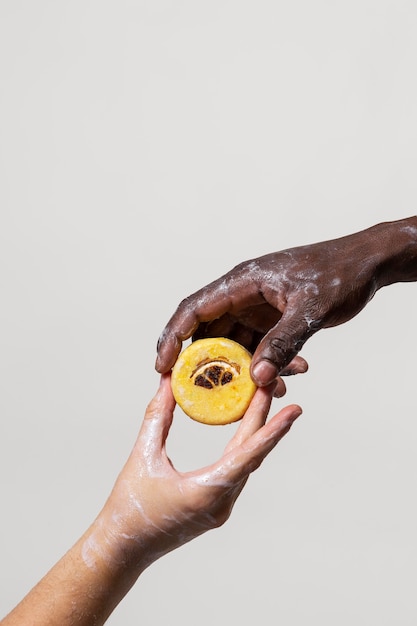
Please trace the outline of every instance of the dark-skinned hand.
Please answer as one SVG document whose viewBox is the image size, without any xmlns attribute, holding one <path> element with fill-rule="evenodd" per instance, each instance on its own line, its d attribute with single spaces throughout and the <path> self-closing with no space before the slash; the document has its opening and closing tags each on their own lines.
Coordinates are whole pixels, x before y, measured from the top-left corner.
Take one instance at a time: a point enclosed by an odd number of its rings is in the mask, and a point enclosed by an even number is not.
<svg viewBox="0 0 417 626">
<path fill-rule="evenodd" d="M 417 217 L 411 217 L 400 221 L 378 224 L 366 230 L 340 238 L 272 253 L 241 263 L 222 276 L 183 300 L 167 324 L 159 339 L 156 369 L 162 373 L 169 371 L 175 362 L 185 339 L 224 336 L 238 341 L 253 353 L 251 369 L 252 377 L 258 386 L 266 385 L 279 375 L 288 375 L 306 371 L 307 363 L 298 354 L 307 340 L 319 330 L 341 324 L 356 316 L 366 305 L 380 287 L 394 282 L 417 280 Z"/>
</svg>

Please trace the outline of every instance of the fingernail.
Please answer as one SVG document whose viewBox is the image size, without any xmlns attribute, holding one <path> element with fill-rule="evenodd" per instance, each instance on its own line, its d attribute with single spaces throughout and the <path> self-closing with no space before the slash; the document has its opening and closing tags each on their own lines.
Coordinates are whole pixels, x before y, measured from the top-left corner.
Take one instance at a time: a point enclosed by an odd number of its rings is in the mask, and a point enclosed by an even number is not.
<svg viewBox="0 0 417 626">
<path fill-rule="evenodd" d="M 277 369 L 271 362 L 263 360 L 257 363 L 254 367 L 252 372 L 255 383 L 259 386 L 265 386 L 273 382 L 277 375 Z"/>
</svg>

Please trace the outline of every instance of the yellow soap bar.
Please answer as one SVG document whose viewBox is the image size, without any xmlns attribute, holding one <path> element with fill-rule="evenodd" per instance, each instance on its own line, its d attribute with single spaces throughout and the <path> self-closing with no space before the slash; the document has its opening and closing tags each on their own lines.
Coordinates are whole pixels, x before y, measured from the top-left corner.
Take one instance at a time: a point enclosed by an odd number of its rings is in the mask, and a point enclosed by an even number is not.
<svg viewBox="0 0 417 626">
<path fill-rule="evenodd" d="M 237 421 L 242 418 L 257 388 L 250 375 L 251 353 L 240 344 L 228 338 L 213 338 L 199 339 L 189 345 L 179 356 L 172 370 L 171 383 L 174 397 L 177 403 L 190 418 L 202 423 L 216 425 L 223 425 Z"/>
</svg>

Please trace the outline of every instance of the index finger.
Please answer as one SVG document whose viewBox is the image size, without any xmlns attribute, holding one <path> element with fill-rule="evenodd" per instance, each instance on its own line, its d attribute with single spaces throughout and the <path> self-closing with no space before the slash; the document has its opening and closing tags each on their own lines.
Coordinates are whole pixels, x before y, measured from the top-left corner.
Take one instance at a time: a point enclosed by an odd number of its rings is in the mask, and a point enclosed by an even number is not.
<svg viewBox="0 0 417 626">
<path fill-rule="evenodd" d="M 162 332 L 159 338 L 157 348 L 156 370 L 161 373 L 167 372 L 174 364 L 181 350 L 182 342 L 192 336 L 197 329 L 200 323 L 214 320 L 231 311 L 257 303 L 261 299 L 255 282 L 240 276 L 238 277 L 233 269 L 232 271 L 209 284 L 183 300 L 179 305 Z"/>
<path fill-rule="evenodd" d="M 197 478 L 201 483 L 215 487 L 232 487 L 237 485 L 259 467 L 265 458 L 285 435 L 290 429 L 294 421 L 302 414 L 301 406 L 293 404 L 283 408 L 258 430 L 224 455 L 215 463 L 201 472 Z"/>
<path fill-rule="evenodd" d="M 205 296 L 202 294 L 198 299 L 195 295 L 189 297 L 182 301 L 173 315 L 163 330 L 158 340 L 157 349 L 157 356 L 155 366 L 156 370 L 160 373 L 166 373 L 172 368 L 181 350 L 183 341 L 191 337 L 197 328 L 200 322 L 196 308 L 197 303 L 204 307 Z M 225 306 L 223 302 L 223 310 L 227 310 Z"/>
</svg>

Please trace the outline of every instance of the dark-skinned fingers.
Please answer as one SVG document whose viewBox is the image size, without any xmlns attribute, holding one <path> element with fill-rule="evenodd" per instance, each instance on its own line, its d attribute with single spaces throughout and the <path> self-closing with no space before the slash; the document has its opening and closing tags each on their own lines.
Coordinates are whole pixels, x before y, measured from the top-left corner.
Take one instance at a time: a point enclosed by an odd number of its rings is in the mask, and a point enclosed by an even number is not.
<svg viewBox="0 0 417 626">
<path fill-rule="evenodd" d="M 280 376 L 290 376 L 298 374 L 308 372 L 308 363 L 305 359 L 298 355 L 280 372 Z"/>
<path fill-rule="evenodd" d="M 230 338 L 243 346 L 252 354 L 253 350 L 254 340 L 254 333 L 252 329 L 239 323 L 235 323 L 231 331 L 229 336 Z"/>
<path fill-rule="evenodd" d="M 269 383 L 286 368 L 292 362 L 307 340 L 313 333 L 313 327 L 309 321 L 303 314 L 296 311 L 290 314 L 286 311 L 276 326 L 269 331 L 260 342 L 253 356 L 251 366 L 251 374 L 254 381 L 258 386 L 263 386 Z"/>
<path fill-rule="evenodd" d="M 201 322 L 192 337 L 193 341 L 204 338 L 219 337 L 230 337 L 236 322 L 227 313 L 214 320 L 206 322 Z"/>
<path fill-rule="evenodd" d="M 283 379 L 279 376 L 276 380 L 276 386 L 274 392 L 274 396 L 275 398 L 279 398 L 283 397 L 286 393 L 287 389 L 286 390 L 286 385 Z"/>
<path fill-rule="evenodd" d="M 227 313 L 220 318 L 211 322 L 204 323 L 200 323 L 196 331 L 192 336 L 193 341 L 203 338 L 220 337 L 225 337 L 235 341 L 246 348 L 249 352 L 253 353 L 263 335 L 256 332 L 251 328 L 240 323 Z"/>
<path fill-rule="evenodd" d="M 164 373 L 170 370 L 174 364 L 181 350 L 182 342 L 192 336 L 198 329 L 200 322 L 206 322 L 220 317 L 227 313 L 231 306 L 231 302 L 221 278 L 186 298 L 181 302 L 160 335 L 157 345 L 157 355 L 155 367 L 158 372 Z"/>
<path fill-rule="evenodd" d="M 250 263 L 243 263 L 183 300 L 165 327 L 160 336 L 157 348 L 157 356 L 155 367 L 161 373 L 167 372 L 174 364 L 180 351 L 182 342 L 196 333 L 200 323 L 209 322 L 220 318 L 229 312 L 237 312 L 262 303 L 263 299 L 257 282 L 253 277 Z"/>
<path fill-rule="evenodd" d="M 171 331 L 166 327 L 162 332 L 158 340 L 157 349 L 157 355 L 155 363 L 155 368 L 157 372 L 164 374 L 170 371 L 177 359 L 182 347 L 182 339 L 179 339 L 177 335 Z"/>
<path fill-rule="evenodd" d="M 242 308 L 232 313 L 232 316 L 243 325 L 253 330 L 253 331 L 261 333 L 262 336 L 270 329 L 277 324 L 281 317 L 281 313 L 277 306 L 265 301 L 264 296 L 260 294 L 261 301 L 256 304 Z"/>
<path fill-rule="evenodd" d="M 159 337 L 157 344 L 157 356 L 155 364 L 155 369 L 161 373 L 166 373 L 171 369 L 176 361 L 181 350 L 183 341 L 191 337 L 198 327 L 199 323 L 193 304 L 192 296 L 182 301 L 173 315 L 170 319 Z"/>
</svg>

